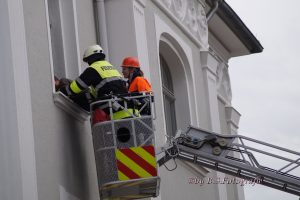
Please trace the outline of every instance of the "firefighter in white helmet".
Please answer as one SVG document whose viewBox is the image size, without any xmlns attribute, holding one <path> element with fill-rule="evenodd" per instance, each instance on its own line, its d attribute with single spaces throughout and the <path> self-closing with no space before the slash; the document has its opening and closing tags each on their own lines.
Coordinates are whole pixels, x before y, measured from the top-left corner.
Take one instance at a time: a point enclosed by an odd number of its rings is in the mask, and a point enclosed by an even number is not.
<svg viewBox="0 0 300 200">
<path fill-rule="evenodd" d="M 96 89 L 96 97 L 101 97 L 105 95 L 112 94 L 120 94 L 127 93 L 126 84 L 125 80 L 123 78 L 120 74 L 115 68 L 112 64 L 105 60 L 105 55 L 102 48 L 98 45 L 94 45 L 88 47 L 85 51 L 83 57 L 83 61 L 89 64 L 89 66 L 78 78 L 73 81 L 67 86 L 60 90 L 65 94 L 69 96 L 71 95 L 78 94 L 84 90 L 91 86 Z"/>
<path fill-rule="evenodd" d="M 126 82 L 124 79 L 114 66 L 105 60 L 105 55 L 102 48 L 98 45 L 92 45 L 87 48 L 84 53 L 83 58 L 84 62 L 88 63 L 89 67 L 77 78 L 68 85 L 59 90 L 69 97 L 80 93 L 85 90 L 91 86 L 95 91 L 95 98 L 99 98 L 108 95 L 115 94 L 115 95 L 119 94 L 123 94 L 127 93 Z"/>
</svg>

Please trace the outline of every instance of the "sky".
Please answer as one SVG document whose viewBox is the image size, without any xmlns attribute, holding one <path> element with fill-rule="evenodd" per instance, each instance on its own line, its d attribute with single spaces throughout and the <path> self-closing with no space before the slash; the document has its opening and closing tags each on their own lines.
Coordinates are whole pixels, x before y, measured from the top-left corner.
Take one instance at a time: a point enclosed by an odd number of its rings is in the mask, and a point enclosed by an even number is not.
<svg viewBox="0 0 300 200">
<path fill-rule="evenodd" d="M 300 0 L 294 0 L 278 1 L 272 0 L 225 0 L 239 16 L 246 25 L 260 42 L 264 48 L 262 53 L 233 58 L 229 59 L 229 69 L 232 91 L 232 105 L 242 115 L 239 124 L 239 134 L 279 146 L 280 146 L 300 152 L 300 43 L 300 14 L 299 10 L 300 6 Z M 245 189 L 245 200 L 263 200 L 267 199 L 278 200 L 298 200 L 299 197 L 259 185 L 252 186 L 248 185 L 244 187 Z M 278 169 L 282 166 L 271 160 L 268 164 Z"/>
</svg>

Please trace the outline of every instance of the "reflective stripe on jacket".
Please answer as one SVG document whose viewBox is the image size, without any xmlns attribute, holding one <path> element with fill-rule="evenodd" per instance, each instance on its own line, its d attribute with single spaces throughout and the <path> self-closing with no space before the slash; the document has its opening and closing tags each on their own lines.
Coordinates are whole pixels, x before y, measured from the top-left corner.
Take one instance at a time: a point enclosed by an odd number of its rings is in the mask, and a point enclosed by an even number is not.
<svg viewBox="0 0 300 200">
<path fill-rule="evenodd" d="M 94 68 L 97 72 L 98 72 L 102 79 L 114 77 L 123 77 L 120 74 L 109 62 L 105 61 L 99 61 L 92 63 L 90 67 Z"/>
<path fill-rule="evenodd" d="M 89 68 L 84 71 L 79 77 L 70 84 L 70 92 L 77 94 L 88 88 L 88 87 L 92 85 L 94 90 L 94 95 L 92 96 L 95 96 L 101 88 L 105 86 L 108 82 L 124 81 L 121 75 L 120 74 L 109 62 L 105 61 L 97 61 L 93 63 L 92 63 Z M 127 91 L 121 88 L 122 86 L 119 87 L 118 84 L 114 86 L 112 90 L 119 90 L 117 91 L 111 91 L 115 93 L 117 92 L 123 93 Z M 70 95 L 72 94 L 67 94 Z"/>
<path fill-rule="evenodd" d="M 140 114 L 137 115 L 138 111 L 137 109 L 128 109 L 126 110 L 121 110 L 113 113 L 113 120 L 115 120 L 127 118 L 132 117 L 132 115 L 135 115 L 136 117 L 140 117 Z"/>
</svg>

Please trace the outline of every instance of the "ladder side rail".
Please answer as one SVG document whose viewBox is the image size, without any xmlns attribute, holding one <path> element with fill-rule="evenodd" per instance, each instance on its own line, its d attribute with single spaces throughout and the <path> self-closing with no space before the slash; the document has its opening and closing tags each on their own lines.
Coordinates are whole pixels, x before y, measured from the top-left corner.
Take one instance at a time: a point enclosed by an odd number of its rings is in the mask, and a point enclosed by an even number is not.
<svg viewBox="0 0 300 200">
<path fill-rule="evenodd" d="M 239 136 L 238 138 L 239 140 L 243 146 L 243 147 L 245 150 L 246 152 L 247 150 L 247 148 L 245 148 L 245 145 L 243 141 Z M 250 161 L 253 167 L 254 166 L 256 165 L 254 164 L 252 159 L 250 159 Z M 238 149 L 241 147 L 237 147 Z M 241 152 L 242 157 L 243 155 Z M 243 158 L 244 158 L 245 157 L 243 157 Z"/>
<path fill-rule="evenodd" d="M 283 173 L 288 173 L 293 170 L 297 168 L 298 166 L 299 168 L 299 164 L 297 164 L 297 165 L 286 171 Z M 291 163 L 289 164 L 293 164 L 295 163 Z M 279 171 L 281 171 L 280 169 Z M 298 160 L 299 160 L 299 159 L 298 158 Z"/>
<path fill-rule="evenodd" d="M 296 165 L 300 164 L 299 159 L 293 160 L 282 155 L 288 153 L 300 156 L 300 153 L 291 150 L 243 136 L 237 135 L 223 135 L 190 126 L 183 136 L 179 138 L 175 138 L 174 146 L 171 150 L 175 150 L 175 154 L 169 155 L 164 157 L 182 159 L 187 161 L 193 163 L 238 177 L 243 177 L 247 179 L 252 178 L 261 178 L 262 180 L 261 184 L 286 192 L 300 196 L 300 177 L 299 177 L 267 167 L 262 166 L 258 163 L 253 154 L 255 152 L 285 161 L 291 162 Z M 257 149 L 253 147 L 245 145 L 248 141 L 259 144 L 263 147 L 270 147 L 282 151 L 283 154 L 277 154 L 269 153 L 260 148 Z M 232 157 L 229 155 L 230 151 L 237 151 L 242 155 L 243 159 L 233 159 L 235 155 Z M 227 145 L 220 142 L 222 138 L 228 141 Z M 187 141 L 179 139 L 183 137 L 187 137 Z M 197 145 L 197 142 L 203 143 L 205 146 L 201 145 Z M 251 160 L 252 164 L 246 160 L 246 158 Z M 291 165 L 289 163 L 284 169 Z M 167 162 L 168 158 L 162 161 Z M 242 154 L 246 154 L 248 157 L 246 157 Z M 240 142 L 242 144 L 235 144 Z M 209 151 L 211 147 L 212 152 Z M 297 166 L 292 169 L 299 167 Z M 219 147 L 219 149 L 214 147 Z"/>
<path fill-rule="evenodd" d="M 247 140 L 251 142 L 252 142 L 266 146 L 279 150 L 289 153 L 294 154 L 300 156 L 300 153 L 292 150 L 274 145 L 261 141 L 244 136 L 240 135 L 226 135 L 215 133 L 210 131 L 195 127 L 191 126 L 190 126 L 187 132 L 189 132 L 190 129 L 196 130 L 200 133 L 203 133 L 212 135 L 216 135 L 217 137 L 229 139 L 233 139 L 233 140 L 237 139 L 244 143 L 243 140 Z"/>
<path fill-rule="evenodd" d="M 182 151 L 178 154 L 178 158 L 187 160 L 187 161 L 202 165 L 211 169 L 223 172 L 227 174 L 233 175 L 233 176 L 241 178 L 251 179 L 253 180 L 261 178 L 261 182 L 263 178 L 265 180 L 263 181 L 268 181 L 273 180 L 270 182 L 273 182 L 278 185 L 283 185 L 286 183 L 282 181 L 278 179 L 279 180 L 274 180 L 273 176 L 272 178 L 271 178 L 267 176 L 266 177 L 264 173 L 258 174 L 260 173 L 244 169 L 241 170 L 240 168 L 228 165 L 227 163 L 219 162 L 217 162 L 212 159 L 201 157 L 197 157 L 197 159 L 192 159 L 193 155 Z"/>
<path fill-rule="evenodd" d="M 248 149 L 273 157 L 278 158 L 282 160 L 288 161 L 289 163 L 278 170 L 276 170 L 280 172 L 284 169 L 288 167 L 293 164 L 295 164 L 297 165 L 285 172 L 286 173 L 291 171 L 298 167 L 300 164 L 300 162 L 298 162 L 300 159 L 300 158 L 299 158 L 295 160 L 289 159 L 285 157 L 279 156 L 275 154 L 270 153 L 260 150 L 247 146 L 243 141 L 243 139 L 266 146 L 279 150 L 283 152 L 292 154 L 296 155 L 300 155 L 300 153 L 295 151 L 294 151 L 284 148 L 274 145 L 264 142 L 260 141 L 247 137 L 239 135 L 236 135 L 237 139 L 238 138 L 241 143 L 241 144 L 236 143 L 232 143 L 232 145 L 236 145 L 238 148 L 241 147 L 245 149 L 247 151 Z M 251 158 L 250 160 L 253 166 L 254 164 Z M 220 136 L 222 137 L 221 134 Z"/>
<path fill-rule="evenodd" d="M 283 167 L 280 169 L 278 170 L 281 171 L 286 168 L 293 164 L 294 164 L 298 161 L 300 160 L 300 158 L 297 158 L 299 159 L 295 160 L 287 165 Z M 296 165 L 299 166 L 299 165 L 300 164 Z"/>
<path fill-rule="evenodd" d="M 248 137 L 241 135 L 226 135 L 215 133 L 211 131 L 205 130 L 197 127 L 191 126 L 189 126 L 189 128 L 187 132 L 191 129 L 193 129 L 199 131 L 200 133 L 202 132 L 208 134 L 212 134 L 222 138 L 226 138 L 231 139 L 233 138 L 242 140 L 246 140 L 263 145 L 267 146 L 283 151 L 293 154 L 298 155 L 300 156 L 300 152 L 298 152 L 285 148 L 274 145 L 261 141 Z"/>
<path fill-rule="evenodd" d="M 223 172 L 227 174 L 233 175 L 238 177 L 241 178 L 253 179 L 257 178 L 257 174 L 256 173 L 252 173 L 249 171 L 245 170 L 241 170 L 237 168 L 218 162 L 215 161 L 211 159 L 198 156 L 195 158 L 192 154 L 182 151 L 178 154 L 178 159 L 183 159 L 189 162 L 191 162 L 195 164 L 198 164 L 205 167 L 215 170 Z M 246 175 L 243 177 L 241 176 Z"/>
<path fill-rule="evenodd" d="M 215 170 L 228 174 L 232 175 L 239 178 L 243 178 L 246 180 L 258 180 L 258 183 L 276 189 L 293 194 L 300 196 L 300 190 L 299 185 L 293 185 L 289 182 L 287 185 L 286 182 L 279 179 L 274 180 L 274 177 L 265 176 L 264 172 L 260 174 L 259 172 L 251 173 L 251 170 L 244 169 L 242 170 L 236 168 L 237 173 L 233 170 L 230 169 L 226 163 L 222 166 L 223 163 L 219 164 L 218 162 L 213 161 L 212 160 L 213 164 L 209 164 L 208 162 L 203 162 L 203 157 L 199 157 L 195 160 L 193 155 L 185 154 L 184 152 L 180 152 L 178 156 L 178 158 L 196 164 Z M 261 178 L 263 179 L 258 179 L 256 178 Z"/>
<path fill-rule="evenodd" d="M 293 154 L 300 156 L 300 152 L 297 152 L 289 149 L 274 145 L 261 141 L 254 139 L 244 136 L 240 135 L 236 135 L 235 137 L 238 137 L 242 139 L 250 141 L 256 143 L 264 145 L 270 147 L 283 151 Z"/>
<path fill-rule="evenodd" d="M 249 166 L 257 167 L 261 167 L 261 166 L 252 153 L 252 152 L 239 149 L 239 147 L 235 148 L 230 147 L 228 148 L 232 151 L 240 151 L 238 152 L 242 155 L 246 154 L 248 157 L 248 159 L 245 159 L 243 160 L 245 164 L 247 162 L 251 165 Z M 250 164 L 248 160 L 250 160 L 251 163 Z M 226 157 L 228 157 L 227 155 Z"/>
<path fill-rule="evenodd" d="M 254 156 L 251 152 L 242 152 L 244 151 L 237 149 L 233 148 L 230 150 L 235 151 L 242 151 L 240 152 L 243 156 L 243 153 L 247 154 L 252 163 L 253 163 L 252 160 L 256 163 L 256 167 L 257 166 L 265 169 L 266 170 L 271 170 L 276 172 L 277 173 L 282 173 L 283 175 L 295 177 L 299 180 L 300 180 L 300 177 L 297 177 L 291 174 L 287 174 L 291 171 L 300 166 L 299 165 L 299 164 L 295 166 L 289 170 L 288 170 L 284 172 L 281 169 L 277 170 L 267 167 L 261 166 L 258 162 Z M 236 160 L 240 162 L 243 161 L 245 163 L 249 161 L 246 160 L 242 160 L 238 158 L 233 157 L 233 158 L 229 156 L 226 156 L 226 158 Z M 249 165 L 254 166 L 255 166 L 255 165 L 251 165 L 249 162 Z M 289 163 L 292 164 L 296 164 L 294 163 Z"/>
<path fill-rule="evenodd" d="M 236 145 L 234 146 L 240 147 L 244 147 L 250 150 L 266 155 L 276 158 L 290 162 L 293 162 L 299 165 L 300 163 L 300 162 L 284 157 L 271 153 L 261 150 L 253 148 L 253 147 L 246 146 L 246 145 L 244 146 L 237 143 L 233 145 Z"/>
<path fill-rule="evenodd" d="M 246 159 L 243 153 L 238 154 L 241 155 L 243 160 L 246 161 Z M 241 150 L 238 146 L 238 151 L 242 151 Z M 253 161 L 251 160 L 250 160 L 251 162 Z M 253 164 L 253 163 L 252 162 L 252 164 Z"/>
<path fill-rule="evenodd" d="M 256 172 L 254 173 L 253 171 L 241 169 L 235 166 L 231 166 L 226 163 L 218 162 L 213 159 L 201 157 L 201 156 L 196 157 L 196 160 L 195 157 L 194 159 L 192 154 L 182 151 L 178 154 L 178 158 L 182 159 L 183 158 L 188 159 L 189 162 L 197 163 L 204 166 L 205 167 L 211 168 L 211 169 L 227 173 L 228 174 L 233 175 L 240 178 L 246 178 L 251 179 L 249 178 L 255 179 L 260 178 L 264 178 L 264 180 L 272 180 L 274 179 L 273 177 L 271 178 L 264 175 L 266 174 L 262 173 L 261 175 Z M 279 184 L 284 185 L 284 182 L 277 180 L 277 184 Z"/>
<path fill-rule="evenodd" d="M 203 157 L 212 160 L 216 162 L 219 162 L 229 166 L 235 167 L 237 169 L 245 170 L 249 172 L 252 172 L 259 175 L 264 177 L 268 177 L 275 180 L 276 179 L 280 181 L 282 181 L 289 184 L 292 184 L 300 188 L 300 181 L 283 175 L 272 172 L 266 170 L 251 166 L 235 161 L 230 160 L 225 158 L 226 157 L 215 156 L 211 154 L 198 150 L 193 149 L 182 145 L 178 145 L 179 152 L 183 151 L 184 152 L 190 153 L 191 155 Z"/>
</svg>

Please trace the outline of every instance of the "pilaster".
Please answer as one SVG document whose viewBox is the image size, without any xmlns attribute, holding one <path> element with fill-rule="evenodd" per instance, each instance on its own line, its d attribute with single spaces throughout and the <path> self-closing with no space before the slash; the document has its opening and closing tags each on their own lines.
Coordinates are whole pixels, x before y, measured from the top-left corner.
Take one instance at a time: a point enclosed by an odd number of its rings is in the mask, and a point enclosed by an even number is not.
<svg viewBox="0 0 300 200">
<path fill-rule="evenodd" d="M 217 71 L 219 63 L 218 59 L 210 52 L 208 51 L 201 51 L 200 54 L 201 63 L 203 71 L 206 88 L 210 118 L 211 126 L 212 131 L 215 132 L 220 133 L 221 131 L 219 114 L 218 105 L 217 83 Z M 227 200 L 227 190 L 226 185 L 219 185 L 221 184 L 217 185 L 219 194 L 219 199 L 222 200 Z M 216 176 L 221 178 L 225 176 L 224 174 L 219 172 L 215 172 Z"/>
<path fill-rule="evenodd" d="M 239 125 L 239 122 L 241 115 L 238 111 L 231 106 L 226 106 L 225 108 L 225 112 L 227 124 L 229 132 L 229 133 L 233 134 L 237 134 Z"/>
<path fill-rule="evenodd" d="M 27 52 L 25 34 L 25 30 L 22 0 L 3 0 L 0 4 L 0 28 L 1 26 L 0 42 L 1 46 L 0 51 L 0 59 L 2 64 L 0 78 L 0 91 L 2 91 L 0 98 L 0 157 L 1 161 L 0 174 L 0 199 L 38 200 L 37 191 L 36 169 L 34 143 L 34 138 L 31 103 L 31 96 L 29 78 Z"/>
<path fill-rule="evenodd" d="M 226 106 L 225 109 L 226 120 L 227 122 L 228 132 L 233 135 L 236 135 L 238 132 L 239 122 L 241 115 L 236 109 L 231 106 Z M 244 194 L 244 190 L 242 186 L 237 185 L 232 187 L 233 191 L 234 189 L 234 194 L 235 198 L 239 200 L 243 200 L 245 198 Z M 234 157 L 239 157 L 239 154 L 237 153 L 233 153 L 235 154 Z"/>
</svg>

